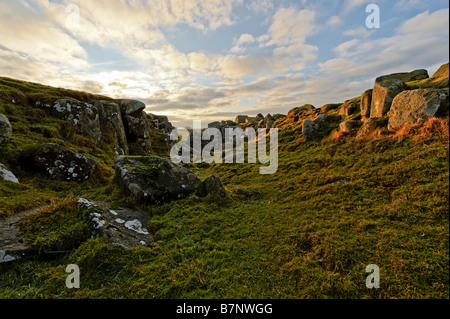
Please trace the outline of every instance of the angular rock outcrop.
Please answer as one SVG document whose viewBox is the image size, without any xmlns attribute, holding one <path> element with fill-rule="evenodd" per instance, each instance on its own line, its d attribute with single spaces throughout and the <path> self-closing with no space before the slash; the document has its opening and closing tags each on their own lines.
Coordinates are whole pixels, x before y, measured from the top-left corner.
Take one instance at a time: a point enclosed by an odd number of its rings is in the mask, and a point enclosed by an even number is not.
<svg viewBox="0 0 450 319">
<path fill-rule="evenodd" d="M 129 149 L 120 109 L 119 105 L 117 103 L 106 101 L 100 100 L 95 102 L 94 106 L 99 110 L 99 118 L 100 126 L 102 133 L 102 141 L 112 146 L 113 150 L 119 155 L 125 155 L 129 153 Z"/>
<path fill-rule="evenodd" d="M 238 124 L 243 124 L 247 122 L 245 121 L 249 118 L 248 117 L 247 115 L 238 115 L 235 120 L 235 123 Z"/>
<path fill-rule="evenodd" d="M 147 115 L 144 111 L 145 106 L 142 102 L 134 100 L 123 99 L 118 101 L 119 102 L 128 142 L 131 143 L 136 143 L 145 153 L 149 154 L 151 150 L 151 143 L 149 139 L 149 130 L 151 126 L 150 120 Z"/>
<path fill-rule="evenodd" d="M 12 128 L 10 123 L 8 119 L 2 114 L 0 114 L 0 144 L 1 144 L 9 139 L 12 135 Z"/>
<path fill-rule="evenodd" d="M 296 122 L 300 119 L 300 116 L 309 112 L 311 112 L 315 110 L 315 108 L 313 105 L 309 104 L 305 104 L 305 105 L 298 107 L 296 107 L 292 109 L 288 112 L 287 117 L 289 119 L 293 119 L 295 123 Z"/>
<path fill-rule="evenodd" d="M 205 197 L 208 195 L 212 194 L 216 194 L 222 197 L 225 197 L 226 195 L 225 189 L 219 177 L 215 175 L 212 175 L 199 184 L 196 192 L 197 196 L 201 197 Z"/>
<path fill-rule="evenodd" d="M 405 91 L 396 96 L 392 104 L 391 111 L 388 113 L 389 119 L 388 129 L 397 129 L 406 124 L 414 124 L 426 121 L 430 118 L 448 115 L 449 109 L 449 90 L 418 89 L 417 90 Z"/>
<path fill-rule="evenodd" d="M 372 97 L 372 89 L 368 89 L 370 90 L 366 90 L 361 96 L 361 101 L 360 105 L 361 113 L 362 120 L 365 121 L 365 119 L 370 118 L 371 109 Z"/>
<path fill-rule="evenodd" d="M 141 203 L 150 204 L 160 204 L 188 196 L 195 191 L 200 181 L 197 176 L 185 168 L 158 157 L 136 156 L 119 156 L 115 158 L 116 181 L 126 195 L 131 196 Z"/>
<path fill-rule="evenodd" d="M 2 164 L 0 162 L 0 181 L 4 180 L 5 181 L 10 181 L 15 183 L 19 183 L 19 181 L 15 175 L 10 171 Z"/>
<path fill-rule="evenodd" d="M 142 102 L 137 100 L 127 99 L 120 99 L 118 100 L 120 107 L 121 112 L 124 116 L 127 115 L 137 117 L 141 115 L 145 108 L 145 104 Z"/>
<path fill-rule="evenodd" d="M 60 119 L 68 121 L 74 126 L 79 129 L 80 132 L 92 138 L 96 141 L 101 141 L 102 135 L 100 124 L 100 117 L 98 108 L 92 103 L 82 102 L 74 100 L 63 99 L 59 99 L 51 106 L 50 111 L 52 115 Z"/>
<path fill-rule="evenodd" d="M 36 167 L 44 172 L 53 179 L 67 181 L 82 181 L 87 180 L 96 168 L 98 163 L 95 160 L 81 154 L 77 153 L 62 146 L 52 143 L 45 143 L 40 145 L 37 151 L 33 154 L 32 159 L 33 163 Z"/>
<path fill-rule="evenodd" d="M 341 107 L 339 111 L 339 115 L 347 117 L 354 114 L 358 112 L 360 108 L 360 97 L 349 100 L 345 101 L 345 102 Z"/>
<path fill-rule="evenodd" d="M 322 113 L 320 113 L 314 120 L 310 120 L 308 119 L 303 121 L 302 126 L 302 134 L 305 141 L 311 141 L 317 138 L 320 130 L 321 125 L 323 125 L 327 119 L 327 115 Z"/>
<path fill-rule="evenodd" d="M 409 73 L 397 73 L 383 76 L 376 78 L 372 94 L 371 110 L 370 117 L 381 117 L 386 115 L 390 108 L 393 100 L 396 96 L 407 88 L 405 82 L 425 79 L 429 78 L 428 71 L 420 69 Z"/>
<path fill-rule="evenodd" d="M 147 114 L 148 119 L 149 117 L 150 123 L 150 127 L 156 130 L 167 134 L 171 133 L 174 128 L 172 124 L 169 121 L 167 116 L 157 115 L 151 114 Z"/>
</svg>

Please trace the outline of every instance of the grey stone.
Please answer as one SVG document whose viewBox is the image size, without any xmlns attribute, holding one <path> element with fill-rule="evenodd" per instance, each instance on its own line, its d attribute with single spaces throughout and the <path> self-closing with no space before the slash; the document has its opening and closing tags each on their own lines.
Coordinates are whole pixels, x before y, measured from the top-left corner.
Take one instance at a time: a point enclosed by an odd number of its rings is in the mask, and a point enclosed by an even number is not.
<svg viewBox="0 0 450 319">
<path fill-rule="evenodd" d="M 210 194 L 216 194 L 222 197 L 225 197 L 226 195 L 225 189 L 219 177 L 215 175 L 212 175 L 206 179 L 201 183 L 198 186 L 196 194 L 200 197 L 205 197 Z"/>
<path fill-rule="evenodd" d="M 19 181 L 15 175 L 10 171 L 2 164 L 0 162 L 0 182 L 1 180 L 10 181 L 15 183 L 19 183 Z"/>
<path fill-rule="evenodd" d="M 0 144 L 1 144 L 8 140 L 12 135 L 12 128 L 10 123 L 8 119 L 2 114 L 0 114 Z"/>
<path fill-rule="evenodd" d="M 414 124 L 423 122 L 432 117 L 444 116 L 448 114 L 449 108 L 449 91 L 440 89 L 416 89 L 418 90 L 405 91 L 396 96 L 392 104 L 391 111 L 388 113 L 389 119 L 388 129 L 397 129 L 406 124 Z"/>
<path fill-rule="evenodd" d="M 407 88 L 405 82 L 425 79 L 429 78 L 428 72 L 425 70 L 418 70 L 408 73 L 398 73 L 382 76 L 377 78 L 372 92 L 372 97 L 370 117 L 381 117 L 387 114 L 390 109 L 393 100 L 396 96 Z"/>
<path fill-rule="evenodd" d="M 304 120 L 303 123 L 302 127 L 302 131 L 303 137 L 305 141 L 310 141 L 315 139 L 317 135 L 318 129 L 319 128 L 318 124 L 311 120 Z"/>
<path fill-rule="evenodd" d="M 62 146 L 52 143 L 45 143 L 40 145 L 37 151 L 33 154 L 32 159 L 33 163 L 36 167 L 44 172 L 53 179 L 68 181 L 83 181 L 88 179 L 98 165 L 97 161 L 81 154 L 77 153 Z"/>
<path fill-rule="evenodd" d="M 372 89 L 368 89 L 370 90 L 366 90 L 361 96 L 361 102 L 360 106 L 361 110 L 361 116 L 364 121 L 366 118 L 370 118 L 371 105 L 372 101 Z"/>
<path fill-rule="evenodd" d="M 121 99 L 119 100 L 118 100 L 120 107 L 120 109 L 123 115 L 138 116 L 140 115 L 145 108 L 146 107 L 144 103 L 140 101 L 136 100 L 128 99 Z"/>
<path fill-rule="evenodd" d="M 87 208 L 94 206 L 101 208 L 97 210 L 90 217 L 93 223 L 94 231 L 92 235 L 95 236 L 101 236 L 107 239 L 108 243 L 112 246 L 124 248 L 125 249 L 142 246 L 150 246 L 153 242 L 153 237 L 146 228 L 147 225 L 150 218 L 149 214 L 142 211 L 125 208 L 113 208 L 109 203 L 94 201 L 90 201 L 81 197 L 78 202 Z"/>
<path fill-rule="evenodd" d="M 131 196 L 141 203 L 150 204 L 160 204 L 188 196 L 195 191 L 200 181 L 197 176 L 182 166 L 169 162 L 159 157 L 141 156 L 117 156 L 115 160 L 116 180 L 124 194 Z"/>
</svg>

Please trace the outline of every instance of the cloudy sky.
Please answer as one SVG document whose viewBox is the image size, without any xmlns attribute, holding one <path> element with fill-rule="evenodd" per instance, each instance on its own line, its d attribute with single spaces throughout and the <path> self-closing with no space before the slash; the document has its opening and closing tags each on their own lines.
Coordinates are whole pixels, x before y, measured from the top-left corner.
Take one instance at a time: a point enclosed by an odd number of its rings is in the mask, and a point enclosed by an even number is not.
<svg viewBox="0 0 450 319">
<path fill-rule="evenodd" d="M 62 87 L 103 94 L 118 98 L 123 97 L 139 99 L 146 103 L 148 112 L 168 115 L 170 120 L 178 126 L 192 125 L 192 120 L 201 120 L 205 123 L 216 120 L 233 119 L 238 114 L 285 113 L 293 107 L 308 103 L 319 107 L 327 103 L 341 102 L 359 95 L 373 85 L 374 78 L 380 75 L 426 68 L 431 75 L 440 65 L 449 61 L 449 6 L 447 0 L 322 0 L 112 0 L 0 0 L 0 75 Z M 373 3 L 380 7 L 380 29 L 368 29 L 366 25 L 366 6 Z"/>
</svg>

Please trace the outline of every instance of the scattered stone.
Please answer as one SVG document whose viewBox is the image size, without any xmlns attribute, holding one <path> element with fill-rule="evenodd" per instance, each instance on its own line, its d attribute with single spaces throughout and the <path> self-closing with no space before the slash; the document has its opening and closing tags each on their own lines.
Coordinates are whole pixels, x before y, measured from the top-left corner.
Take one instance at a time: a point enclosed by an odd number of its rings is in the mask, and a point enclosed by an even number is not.
<svg viewBox="0 0 450 319">
<path fill-rule="evenodd" d="M 45 143 L 40 145 L 38 149 L 31 158 L 35 166 L 43 171 L 53 179 L 68 181 L 83 181 L 88 179 L 97 166 L 97 161 L 83 155 L 70 150 L 62 146 L 52 143 Z"/>
<path fill-rule="evenodd" d="M 383 117 L 381 118 L 370 118 L 365 121 L 359 130 L 357 134 L 358 139 L 359 138 L 368 136 L 371 134 L 376 130 L 380 128 L 386 128 L 388 120 L 388 118 Z"/>
<path fill-rule="evenodd" d="M 432 117 L 439 117 L 447 115 L 449 111 L 449 90 L 418 89 L 417 90 L 405 91 L 396 96 L 392 104 L 391 111 L 388 113 L 389 119 L 388 129 L 397 129 L 406 124 L 414 124 L 423 122 Z"/>
<path fill-rule="evenodd" d="M 198 186 L 196 194 L 200 197 L 205 197 L 210 194 L 216 194 L 224 198 L 226 194 L 225 189 L 219 177 L 215 175 L 212 175 L 206 179 L 201 183 Z"/>
<path fill-rule="evenodd" d="M 131 196 L 141 203 L 150 204 L 160 204 L 188 196 L 195 191 L 200 181 L 197 176 L 185 168 L 158 157 L 136 156 L 119 156 L 115 158 L 116 179 L 125 194 Z"/>
<path fill-rule="evenodd" d="M 19 183 L 19 181 L 15 175 L 13 173 L 6 169 L 6 167 L 2 164 L 0 162 L 0 181 L 2 180 L 6 181 L 10 181 L 15 183 Z"/>
<path fill-rule="evenodd" d="M 12 135 L 12 128 L 10 123 L 8 119 L 2 114 L 0 114 L 0 144 L 1 144 L 7 141 Z"/>
<path fill-rule="evenodd" d="M 153 242 L 153 237 L 144 226 L 147 225 L 150 218 L 149 214 L 138 210 L 122 209 L 112 209 L 110 203 L 98 202 L 93 202 L 83 198 L 79 198 L 78 202 L 88 208 L 93 206 L 101 208 L 90 216 L 94 226 L 94 236 L 101 236 L 105 237 L 110 245 L 127 249 L 140 246 L 147 246 Z"/>
</svg>

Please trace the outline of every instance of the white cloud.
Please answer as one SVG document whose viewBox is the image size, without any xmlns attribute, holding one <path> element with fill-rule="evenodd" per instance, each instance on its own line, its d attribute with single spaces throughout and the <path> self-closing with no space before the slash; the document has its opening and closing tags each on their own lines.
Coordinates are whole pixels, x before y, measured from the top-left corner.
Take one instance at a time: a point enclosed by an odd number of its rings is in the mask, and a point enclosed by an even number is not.
<svg viewBox="0 0 450 319">
<path fill-rule="evenodd" d="M 289 45 L 297 43 L 303 43 L 306 41 L 306 37 L 314 34 L 317 30 L 315 23 L 315 12 L 309 9 L 301 10 L 292 7 L 290 8 L 280 8 L 275 14 L 273 18 L 273 22 L 268 31 L 269 39 L 265 44 L 266 46 L 277 45 Z"/>
</svg>

